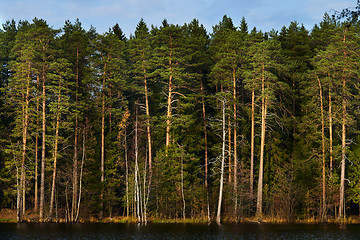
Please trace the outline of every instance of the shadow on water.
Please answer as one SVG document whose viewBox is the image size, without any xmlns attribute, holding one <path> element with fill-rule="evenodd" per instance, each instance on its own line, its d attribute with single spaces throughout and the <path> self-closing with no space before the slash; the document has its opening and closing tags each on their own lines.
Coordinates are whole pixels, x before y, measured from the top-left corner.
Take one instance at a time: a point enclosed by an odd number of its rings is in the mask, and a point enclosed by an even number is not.
<svg viewBox="0 0 360 240">
<path fill-rule="evenodd" d="M 263 240 L 283 239 L 360 239 L 360 225 L 313 224 L 255 224 L 251 223 L 243 224 L 223 224 L 219 225 L 215 224 L 149 224 L 145 225 L 137 224 L 106 224 L 96 223 L 74 224 L 36 223 L 24 223 L 20 224 L 12 223 L 0 224 L 0 239 L 75 239 L 94 239 L 98 240 L 107 239 L 136 239 L 134 240 L 147 239 L 153 240 L 162 239 L 204 239 L 208 240 L 215 239 L 265 239 Z"/>
</svg>

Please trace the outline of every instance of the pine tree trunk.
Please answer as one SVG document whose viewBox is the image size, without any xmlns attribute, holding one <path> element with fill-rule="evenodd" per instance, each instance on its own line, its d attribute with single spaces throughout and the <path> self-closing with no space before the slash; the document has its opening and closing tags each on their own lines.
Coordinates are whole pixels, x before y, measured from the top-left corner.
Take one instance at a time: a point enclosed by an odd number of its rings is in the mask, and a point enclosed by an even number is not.
<svg viewBox="0 0 360 240">
<path fill-rule="evenodd" d="M 331 89 L 331 85 L 329 88 L 329 144 L 330 162 L 329 170 L 330 172 L 330 177 L 332 177 L 333 161 L 333 135 L 332 112 L 332 104 Z"/>
<path fill-rule="evenodd" d="M 234 206 L 235 218 L 237 221 L 237 209 L 238 201 L 237 182 L 237 137 L 237 109 L 236 102 L 237 98 L 236 89 L 236 83 L 235 68 L 233 71 L 233 98 L 234 104 L 233 102 L 234 114 L 233 116 L 234 126 L 233 145 L 234 147 L 234 181 L 234 191 L 235 199 Z"/>
<path fill-rule="evenodd" d="M 129 183 L 129 179 L 128 181 L 129 173 L 128 159 L 127 148 L 127 133 L 126 128 L 125 126 L 124 142 L 125 160 L 125 171 L 126 177 L 125 175 L 126 187 L 126 214 L 128 218 L 129 216 Z"/>
<path fill-rule="evenodd" d="M 219 224 L 221 221 L 221 214 L 222 198 L 223 193 L 224 173 L 225 157 L 226 129 L 226 121 L 225 114 L 226 100 L 224 99 L 222 99 L 222 152 L 221 159 L 220 178 L 220 183 L 219 192 L 218 205 L 216 221 Z"/>
<path fill-rule="evenodd" d="M 86 152 L 85 147 L 86 135 L 87 131 L 86 131 L 88 119 L 86 119 L 86 124 L 84 128 L 83 139 L 82 156 L 80 172 L 79 183 L 79 192 L 78 197 L 77 210 L 75 218 L 75 222 L 79 221 L 78 220 L 80 209 L 81 198 L 82 192 L 82 186 L 83 170 L 85 158 L 86 156 L 85 157 Z"/>
<path fill-rule="evenodd" d="M 43 66 L 42 85 L 42 135 L 42 151 L 41 168 L 41 172 L 40 193 L 40 208 L 39 215 L 40 221 L 44 221 L 44 211 L 45 191 L 45 156 L 46 150 L 45 152 L 46 142 L 46 96 L 45 79 L 46 81 L 45 74 L 45 65 Z"/>
<path fill-rule="evenodd" d="M 258 181 L 257 202 L 257 209 L 256 213 L 257 217 L 261 218 L 262 216 L 262 204 L 263 184 L 263 171 L 264 159 L 265 139 L 266 127 L 267 107 L 267 98 L 265 95 L 265 89 L 264 68 L 264 63 L 262 69 L 263 74 L 262 81 L 262 108 L 261 129 L 261 136 L 260 155 L 259 176 Z"/>
<path fill-rule="evenodd" d="M 53 159 L 54 157 L 53 168 L 52 185 L 50 201 L 49 217 L 51 221 L 53 214 L 53 206 L 55 194 L 56 174 L 57 170 L 58 146 L 59 130 L 60 118 L 60 114 L 61 94 L 61 79 L 60 77 L 59 83 L 59 87 L 58 98 L 57 107 L 56 124 L 55 131 L 54 148 Z"/>
<path fill-rule="evenodd" d="M 204 152 L 205 162 L 205 172 L 204 181 L 206 194 L 207 208 L 207 214 L 208 222 L 212 221 L 211 220 L 210 215 L 209 196 L 208 181 L 208 159 L 207 132 L 207 128 L 206 113 L 204 95 L 204 89 L 202 80 L 201 78 L 201 82 L 202 106 L 203 121 L 204 135 L 204 148 L 205 154 Z"/>
<path fill-rule="evenodd" d="M 77 197 L 78 185 L 78 116 L 76 112 L 75 120 L 74 139 L 74 148 L 73 177 L 72 181 L 73 185 L 72 197 L 71 218 L 71 222 L 75 222 L 74 221 L 76 210 Z M 76 87 L 75 98 L 75 107 L 77 108 L 78 103 L 79 85 L 79 49 L 77 46 L 76 55 L 76 83 L 75 89 Z"/>
<path fill-rule="evenodd" d="M 183 157 L 184 158 L 183 148 L 181 145 L 181 193 L 183 204 L 183 218 L 185 221 L 186 215 L 186 205 L 184 193 L 184 171 L 183 167 L 184 161 Z"/>
<path fill-rule="evenodd" d="M 345 203 L 344 199 L 345 177 L 345 171 L 346 151 L 346 103 L 345 96 L 343 96 L 343 101 L 342 106 L 343 110 L 342 117 L 342 150 L 341 167 L 340 186 L 340 196 L 339 213 L 339 217 L 338 215 L 339 220 L 342 220 L 345 216 Z M 345 78 L 343 81 L 343 86 L 345 89 Z"/>
<path fill-rule="evenodd" d="M 168 94 L 167 111 L 166 128 L 166 148 L 168 148 L 170 143 L 170 128 L 171 124 L 172 108 L 172 75 L 170 75 L 169 80 Z"/>
<path fill-rule="evenodd" d="M 323 101 L 322 88 L 321 83 L 319 78 L 317 77 L 319 88 L 320 107 L 321 115 L 321 128 L 322 148 L 322 198 L 321 213 L 321 217 L 323 221 L 326 220 L 326 187 L 325 163 L 325 128 L 323 108 Z"/>
<path fill-rule="evenodd" d="M 75 122 L 74 145 L 74 156 L 73 171 L 73 175 L 72 184 L 73 182 L 72 197 L 71 216 L 71 222 L 75 221 L 74 220 L 74 215 L 76 211 L 76 207 L 77 191 L 78 167 L 78 146 L 77 148 L 78 142 L 78 116 L 76 116 L 75 118 Z"/>
<path fill-rule="evenodd" d="M 346 119 L 347 111 L 346 107 L 347 103 L 346 94 L 346 81 L 345 77 L 343 77 L 342 86 L 342 138 L 341 136 L 342 142 L 341 166 L 340 187 L 340 196 L 339 213 L 339 217 L 338 215 L 339 220 L 343 220 L 345 217 L 345 191 L 344 193 L 345 185 L 345 172 L 346 150 Z M 346 41 L 346 32 L 347 30 L 345 29 L 344 37 L 343 41 L 344 45 Z M 346 61 L 347 55 L 346 51 L 344 49 L 344 61 Z M 346 71 L 346 67 L 344 67 L 343 72 L 345 72 Z"/>
<path fill-rule="evenodd" d="M 35 139 L 35 166 L 34 187 L 34 212 L 37 212 L 38 210 L 38 141 L 39 139 L 38 134 L 36 134 Z M 37 93 L 36 102 L 36 113 L 38 116 L 39 112 L 39 98 Z M 38 128 L 39 124 L 39 119 L 40 118 L 36 117 L 36 128 Z M 37 77 L 37 81 L 38 89 L 39 89 L 40 80 L 38 75 Z M 38 131 L 39 130 L 35 131 L 38 132 Z"/>
<path fill-rule="evenodd" d="M 28 111 L 29 105 L 29 88 L 30 74 L 28 74 L 26 81 L 27 81 L 26 86 L 26 93 L 24 97 L 24 99 L 25 107 L 23 104 L 23 126 L 22 147 L 22 155 L 21 168 L 20 189 L 20 203 L 19 220 L 20 222 L 25 215 L 26 213 L 26 201 L 25 197 L 26 189 L 26 178 L 25 165 L 26 155 L 27 141 L 28 121 L 29 115 Z M 30 72 L 31 65 L 29 61 L 28 65 L 28 69 Z"/>
<path fill-rule="evenodd" d="M 254 142 L 255 136 L 255 116 L 254 118 L 255 112 L 255 91 L 253 87 L 252 91 L 252 95 L 251 112 L 251 145 L 250 172 L 250 197 L 251 201 L 253 198 L 253 194 L 254 176 L 254 150 L 255 140 Z"/>
<path fill-rule="evenodd" d="M 105 92 L 104 92 L 106 77 L 106 63 L 105 63 L 103 76 L 103 80 L 102 99 L 102 106 L 101 125 L 101 164 L 100 168 L 101 172 L 101 183 L 100 210 L 100 217 L 101 219 L 104 215 L 104 201 L 103 197 L 104 187 L 103 185 L 104 181 L 104 171 L 105 151 Z"/>
<path fill-rule="evenodd" d="M 145 183 L 144 186 L 144 206 L 145 222 L 147 222 L 147 210 L 146 212 L 148 200 L 150 195 L 150 191 L 152 179 L 152 144 L 151 135 L 150 116 L 150 111 L 148 95 L 148 90 L 147 81 L 146 70 L 145 68 L 143 69 L 144 73 L 144 86 L 145 98 L 146 116 L 147 120 L 146 121 L 147 126 L 146 128 L 147 132 L 148 148 L 148 153 L 149 173 L 149 177 L 148 186 L 147 197 L 145 192 L 146 188 Z M 145 63 L 145 60 L 142 61 Z"/>
<path fill-rule="evenodd" d="M 135 144 L 134 143 L 135 147 L 135 170 L 134 177 L 135 187 L 134 191 L 136 210 L 136 215 L 138 219 L 138 222 L 141 222 L 141 218 L 140 203 L 141 202 L 140 197 L 140 193 L 138 179 L 138 174 L 139 170 L 138 163 L 138 133 L 137 110 L 136 108 L 135 132 L 135 140 L 134 138 Z M 137 108 L 137 106 L 135 107 Z"/>
<path fill-rule="evenodd" d="M 228 119 L 228 149 L 229 153 L 228 160 L 229 179 L 228 178 L 229 185 L 231 184 L 232 180 L 232 170 L 231 166 L 232 164 L 231 162 L 232 158 L 231 160 L 232 150 L 232 142 L 231 125 L 231 118 L 229 114 Z"/>
</svg>

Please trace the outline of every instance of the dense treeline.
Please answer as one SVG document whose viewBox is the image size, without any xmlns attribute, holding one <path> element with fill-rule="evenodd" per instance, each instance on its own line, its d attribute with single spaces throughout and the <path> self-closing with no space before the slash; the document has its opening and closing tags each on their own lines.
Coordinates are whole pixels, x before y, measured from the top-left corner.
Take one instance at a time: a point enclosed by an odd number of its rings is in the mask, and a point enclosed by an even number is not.
<svg viewBox="0 0 360 240">
<path fill-rule="evenodd" d="M 1 98 L 0 207 L 16 209 L 19 222 L 34 213 L 40 221 L 64 219 L 72 223 L 82 218 L 124 216 L 137 218 L 139 222 L 146 222 L 148 218 L 200 218 L 219 222 L 223 219 L 235 221 L 254 216 L 260 219 L 266 216 L 284 219 L 345 219 L 347 214 L 359 214 L 360 196 L 360 139 L 358 132 L 360 122 L 359 99 L 360 26 L 358 21 L 340 21 L 325 14 L 323 21 L 310 31 L 295 21 L 280 30 L 264 33 L 255 29 L 249 30 L 245 18 L 237 26 L 227 15 L 214 27 L 210 35 L 196 19 L 182 26 L 170 24 L 165 19 L 159 27 L 149 26 L 142 20 L 138 23 L 134 35 L 127 39 L 118 24 L 102 35 L 93 28 L 84 30 L 79 21 L 66 21 L 63 29 L 52 29 L 44 20 L 35 18 L 32 22 L 22 21 L 7 21 L 0 32 L 1 86 Z"/>
</svg>

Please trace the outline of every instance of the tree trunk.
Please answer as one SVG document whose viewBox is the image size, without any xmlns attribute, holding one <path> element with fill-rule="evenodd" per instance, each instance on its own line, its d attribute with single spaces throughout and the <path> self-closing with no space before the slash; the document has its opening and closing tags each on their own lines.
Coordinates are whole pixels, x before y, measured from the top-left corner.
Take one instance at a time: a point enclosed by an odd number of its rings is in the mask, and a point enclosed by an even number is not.
<svg viewBox="0 0 360 240">
<path fill-rule="evenodd" d="M 76 208 L 78 183 L 78 116 L 76 112 L 75 120 L 74 139 L 74 153 L 73 174 L 73 180 L 72 178 L 73 186 L 72 199 L 71 218 L 72 223 L 74 220 L 74 216 L 76 212 Z M 75 98 L 75 106 L 76 108 L 78 103 L 79 85 L 79 50 L 77 47 L 76 56 L 76 83 L 75 89 L 76 87 Z"/>
<path fill-rule="evenodd" d="M 208 181 L 208 155 L 207 136 L 207 128 L 206 113 L 204 95 L 204 89 L 202 79 L 200 80 L 201 82 L 202 106 L 203 121 L 204 135 L 204 148 L 205 154 L 204 152 L 205 162 L 205 171 L 204 182 L 206 194 L 207 208 L 207 214 L 208 222 L 212 221 L 211 220 L 210 215 L 209 196 Z"/>
<path fill-rule="evenodd" d="M 169 80 L 168 96 L 167 111 L 166 128 L 166 148 L 168 148 L 170 143 L 170 127 L 171 123 L 172 109 L 172 75 L 170 75 Z"/>
<path fill-rule="evenodd" d="M 44 211 L 45 191 L 45 156 L 46 150 L 45 152 L 46 142 L 46 96 L 45 79 L 46 81 L 45 74 L 45 65 L 43 66 L 42 85 L 42 151 L 41 168 L 41 172 L 40 193 L 40 208 L 39 215 L 40 221 L 44 221 Z"/>
<path fill-rule="evenodd" d="M 169 67 L 170 73 L 169 77 L 168 90 L 167 114 L 166 123 L 166 149 L 168 149 L 170 142 L 170 131 L 172 112 L 172 92 L 173 88 L 172 83 L 173 75 L 172 70 L 173 72 L 172 65 L 172 50 L 170 53 Z"/>
<path fill-rule="evenodd" d="M 77 210 L 75 218 L 75 222 L 79 221 L 78 220 L 80 208 L 81 199 L 82 191 L 82 182 L 83 172 L 84 162 L 86 155 L 85 144 L 87 131 L 86 130 L 87 126 L 87 122 L 88 120 L 86 118 L 86 124 L 84 128 L 83 138 L 82 155 L 81 166 L 80 170 L 79 185 L 79 192 L 78 197 Z"/>
<path fill-rule="evenodd" d="M 39 137 L 37 133 L 35 136 L 35 168 L 34 191 L 34 212 L 37 212 L 38 208 L 38 143 Z M 39 112 L 39 97 L 37 93 L 36 102 L 36 113 L 38 116 Z M 36 128 L 38 128 L 39 124 L 39 119 L 40 118 L 36 117 Z M 37 76 L 37 82 L 38 88 L 39 90 L 40 81 L 39 76 Z M 38 131 L 39 130 L 35 131 L 38 132 Z"/>
<path fill-rule="evenodd" d="M 230 186 L 232 179 L 231 159 L 232 161 L 231 157 L 232 149 L 232 142 L 231 125 L 231 118 L 229 114 L 228 119 L 228 149 L 229 153 L 228 160 L 229 179 L 228 180 Z M 231 108 L 230 106 L 229 108 Z"/>
<path fill-rule="evenodd" d="M 55 131 L 54 148 L 53 159 L 54 157 L 53 168 L 52 185 L 50 201 L 49 217 L 51 221 L 53 214 L 53 207 L 55 192 L 56 177 L 57 167 L 58 144 L 59 130 L 60 118 L 61 112 L 60 114 L 61 94 L 61 79 L 60 77 L 59 84 L 58 100 L 57 105 L 56 124 Z"/>
<path fill-rule="evenodd" d="M 140 203 L 141 205 L 140 194 L 141 194 L 139 189 L 138 176 L 139 169 L 138 164 L 138 130 L 137 113 L 137 109 L 136 110 L 135 131 L 135 154 L 135 170 L 134 177 L 135 187 L 134 191 L 136 211 L 136 215 L 138 219 L 138 222 L 141 222 L 141 218 Z M 135 107 L 137 108 L 137 106 Z"/>
<path fill-rule="evenodd" d="M 101 183 L 100 210 L 100 217 L 101 219 L 104 215 L 104 201 L 103 197 L 104 187 L 103 185 L 104 181 L 104 171 L 105 151 L 105 94 L 104 89 L 105 91 L 106 71 L 106 64 L 105 62 L 103 77 L 103 82 L 102 87 L 103 85 L 102 94 L 102 106 L 101 125 L 101 164 L 100 168 L 101 172 Z"/>
<path fill-rule="evenodd" d="M 29 91 L 30 73 L 29 73 L 26 80 L 27 81 L 26 86 L 26 93 L 24 97 L 24 100 L 25 106 L 23 105 L 23 126 L 22 147 L 22 155 L 21 168 L 20 189 L 20 199 L 19 197 L 20 203 L 20 211 L 19 217 L 20 215 L 19 221 L 21 221 L 23 217 L 26 213 L 26 203 L 25 199 L 26 187 L 26 178 L 25 163 L 26 157 L 27 139 L 28 123 L 29 113 L 28 115 L 29 107 Z M 30 61 L 28 64 L 28 69 L 30 72 L 31 66 Z"/>
<path fill-rule="evenodd" d="M 251 201 L 253 198 L 253 194 L 254 176 L 254 150 L 255 140 L 254 142 L 255 136 L 255 116 L 254 118 L 255 112 L 255 91 L 253 87 L 252 91 L 252 95 L 251 112 L 251 150 L 250 169 L 250 197 Z"/>
<path fill-rule="evenodd" d="M 331 85 L 329 88 L 329 144 L 330 162 L 329 170 L 330 172 L 330 177 L 332 177 L 333 161 L 333 134 L 332 117 L 332 104 L 331 89 Z"/>
<path fill-rule="evenodd" d="M 234 181 L 234 191 L 235 199 L 234 206 L 235 218 L 237 221 L 237 209 L 238 201 L 237 182 L 237 137 L 237 109 L 236 102 L 237 98 L 236 89 L 236 83 L 235 68 L 233 71 L 233 101 L 234 101 L 233 105 L 234 111 L 233 115 L 234 127 L 233 143 L 234 149 Z"/>
<path fill-rule="evenodd" d="M 263 74 L 262 79 L 262 108 L 261 129 L 261 136 L 260 155 L 259 176 L 258 181 L 257 202 L 257 209 L 256 213 L 257 217 L 261 218 L 262 216 L 262 204 L 263 184 L 263 171 L 264 159 L 265 139 L 266 127 L 267 107 L 267 98 L 265 95 L 265 88 L 264 69 L 264 65 L 263 63 L 262 70 Z"/>
<path fill-rule="evenodd" d="M 221 214 L 222 198 L 223 190 L 224 174 L 225 156 L 226 128 L 226 121 L 225 114 L 226 100 L 224 99 L 222 99 L 222 152 L 221 159 L 220 178 L 220 183 L 219 192 L 218 205 L 216 221 L 219 224 L 221 221 Z"/>
<path fill-rule="evenodd" d="M 181 193 L 183 204 L 183 218 L 185 221 L 186 215 L 186 205 L 184 193 L 184 172 L 183 174 L 184 169 L 183 168 L 184 161 L 183 157 L 184 158 L 183 148 L 181 145 Z"/>
<path fill-rule="evenodd" d="M 125 160 L 125 171 L 126 177 L 125 175 L 126 185 L 126 214 L 128 218 L 129 216 L 129 182 L 128 178 L 129 174 L 128 157 L 127 150 L 127 133 L 126 128 L 125 126 L 124 142 Z"/>
<path fill-rule="evenodd" d="M 146 126 L 147 131 L 148 147 L 148 153 L 149 173 L 149 177 L 148 186 L 147 197 L 144 193 L 144 206 L 145 222 L 147 222 L 147 212 L 146 214 L 147 205 L 150 194 L 151 185 L 152 179 L 152 146 L 151 135 L 150 116 L 150 112 L 148 94 L 147 78 L 146 74 L 146 70 L 145 68 L 143 69 L 144 73 L 144 85 L 145 99 L 146 115 L 147 121 L 146 119 L 147 128 Z M 144 192 L 145 194 L 146 187 L 144 183 Z M 143 60 L 143 63 L 145 63 L 145 60 Z"/>
<path fill-rule="evenodd" d="M 345 195 L 344 191 L 345 185 L 345 172 L 346 150 L 346 119 L 347 111 L 346 107 L 347 103 L 346 94 L 346 81 L 345 77 L 343 77 L 342 86 L 342 138 L 341 136 L 342 142 L 342 151 L 341 166 L 340 187 L 340 197 L 339 210 L 339 214 L 338 219 L 342 221 L 345 217 Z M 346 39 L 346 28 L 345 30 L 343 42 L 345 45 Z M 347 55 L 346 51 L 344 49 L 344 61 L 346 61 Z M 346 68 L 347 67 L 344 67 L 343 72 L 345 72 Z"/>
<path fill-rule="evenodd" d="M 321 217 L 323 221 L 326 220 L 326 187 L 325 163 L 325 132 L 324 134 L 325 128 L 323 108 L 323 101 L 322 88 L 321 83 L 319 78 L 317 77 L 319 88 L 320 107 L 321 115 L 321 127 L 322 147 L 322 198 L 321 213 Z"/>
</svg>

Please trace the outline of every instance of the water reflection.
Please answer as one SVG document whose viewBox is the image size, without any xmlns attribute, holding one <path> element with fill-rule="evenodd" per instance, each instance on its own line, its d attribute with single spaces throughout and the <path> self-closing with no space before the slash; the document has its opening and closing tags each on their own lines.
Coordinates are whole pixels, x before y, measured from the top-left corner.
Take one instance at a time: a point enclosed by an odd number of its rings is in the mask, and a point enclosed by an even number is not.
<svg viewBox="0 0 360 240">
<path fill-rule="evenodd" d="M 48 223 L 38 224 L 30 223 L 32 224 L 0 224 L 0 239 L 72 239 L 76 240 L 81 239 L 97 240 L 108 239 L 133 239 L 137 240 L 146 239 L 154 240 L 161 239 L 203 239 L 207 240 L 218 239 L 257 239 L 262 240 L 285 239 L 360 239 L 360 225 L 347 225 L 343 227 L 339 225 L 331 224 L 313 224 L 309 225 L 303 224 L 226 224 L 219 225 L 215 224 L 149 224 L 145 225 L 137 224 L 102 224 L 98 223 L 88 224 L 52 224 Z"/>
</svg>

